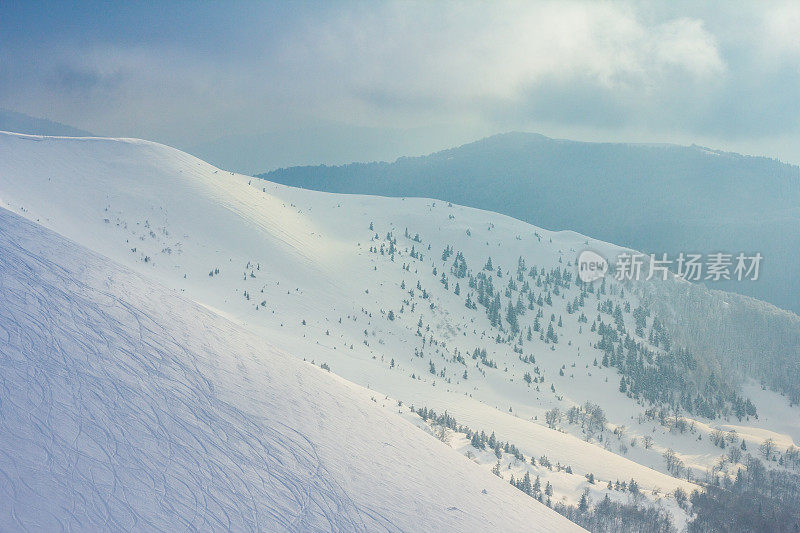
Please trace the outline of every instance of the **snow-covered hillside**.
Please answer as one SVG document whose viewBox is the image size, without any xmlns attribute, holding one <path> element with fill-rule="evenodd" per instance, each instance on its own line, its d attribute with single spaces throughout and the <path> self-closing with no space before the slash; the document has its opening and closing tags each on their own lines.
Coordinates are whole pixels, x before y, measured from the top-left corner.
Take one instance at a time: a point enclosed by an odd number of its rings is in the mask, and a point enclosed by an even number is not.
<svg viewBox="0 0 800 533">
<path fill-rule="evenodd" d="M 332 372 L 374 391 L 376 399 L 391 397 L 392 410 L 435 433 L 442 432 L 411 413 L 408 407 L 432 409 L 457 420 L 440 438 L 505 479 L 538 476 L 553 489 L 541 499 L 574 504 L 586 490 L 591 498 L 625 498 L 615 482 L 635 480 L 647 500 L 683 518 L 671 494 L 676 488 L 695 489 L 693 481 L 733 469 L 741 458 L 730 449 L 754 449 L 769 436 L 784 449 L 800 440 L 800 412 L 780 395 L 751 386 L 737 392 L 724 388 L 727 369 L 712 355 L 677 352 L 671 338 L 689 339 L 695 332 L 673 328 L 689 319 L 671 298 L 677 294 L 716 306 L 718 295 L 671 280 L 660 285 L 597 283 L 591 288 L 575 283 L 573 262 L 579 251 L 589 248 L 612 258 L 620 248 L 570 232 L 549 232 L 504 216 L 427 199 L 394 199 L 321 193 L 287 187 L 220 170 L 184 153 L 155 143 L 126 139 L 72 139 L 0 134 L 0 202 L 6 207 L 183 294 L 293 356 L 329 367 Z M 788 317 L 784 334 L 798 336 L 793 317 Z M 702 386 L 695 387 L 689 374 L 703 376 Z M 523 459 L 497 445 L 512 444 Z M 662 322 L 649 309 L 664 308 Z M 480 434 L 497 434 L 489 446 Z"/>
<path fill-rule="evenodd" d="M 262 339 L 158 285 L 0 208 L 0 500 L 0 529 L 7 530 L 213 530 L 376 531 L 579 530 L 571 522 L 520 492 L 383 407 L 383 399 L 328 372 L 284 354 Z"/>
</svg>

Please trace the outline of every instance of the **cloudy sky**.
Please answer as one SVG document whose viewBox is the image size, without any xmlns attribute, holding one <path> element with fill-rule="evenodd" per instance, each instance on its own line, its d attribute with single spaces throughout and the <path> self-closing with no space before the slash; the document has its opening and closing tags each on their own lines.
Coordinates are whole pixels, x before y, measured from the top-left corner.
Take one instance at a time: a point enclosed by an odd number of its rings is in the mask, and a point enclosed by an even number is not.
<svg viewBox="0 0 800 533">
<path fill-rule="evenodd" d="M 254 172 L 292 164 L 384 159 L 426 153 L 509 130 L 533 131 L 556 137 L 586 140 L 694 143 L 800 163 L 800 2 L 530 2 L 518 3 L 468 2 L 372 3 L 138 2 L 113 7 L 104 2 L 38 2 L 5 0 L 0 5 L 0 107 L 54 120 L 102 135 L 143 137 L 189 150 L 228 168 Z"/>
</svg>

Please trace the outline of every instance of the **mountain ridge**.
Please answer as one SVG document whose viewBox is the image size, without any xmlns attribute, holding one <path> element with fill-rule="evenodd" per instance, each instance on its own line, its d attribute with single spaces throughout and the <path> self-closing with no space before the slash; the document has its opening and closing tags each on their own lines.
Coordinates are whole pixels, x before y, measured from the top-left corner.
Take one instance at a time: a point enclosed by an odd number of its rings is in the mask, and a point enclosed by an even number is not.
<svg viewBox="0 0 800 533">
<path fill-rule="evenodd" d="M 720 448 L 713 443 L 718 431 L 753 451 L 768 437 L 785 450 L 800 440 L 795 393 L 799 391 L 794 355 L 800 342 L 798 317 L 746 297 L 728 299 L 701 286 L 675 280 L 628 283 L 612 279 L 589 288 L 576 280 L 574 260 L 587 247 L 610 258 L 628 249 L 571 231 L 550 232 L 512 217 L 437 200 L 324 193 L 280 185 L 228 172 L 167 146 L 136 140 L 46 138 L 0 133 L 0 199 L 6 207 L 175 290 L 296 356 L 329 368 L 344 379 L 375 391 L 374 400 L 383 401 L 488 470 L 502 460 L 498 474 L 506 480 L 539 476 L 557 505 L 576 505 L 585 491 L 598 502 L 608 496 L 620 503 L 626 495 L 612 488 L 617 481 L 634 479 L 648 505 L 664 506 L 678 524 L 688 518 L 671 494 L 678 489 L 690 491 L 718 469 Z M 414 413 L 436 411 L 436 418 L 421 421 Z M 724 464 L 733 472 L 742 458 L 735 457 Z M 741 334 L 725 343 L 715 341 L 733 331 Z M 670 449 L 681 462 L 664 463 Z"/>
<path fill-rule="evenodd" d="M 735 158 L 746 158 L 761 159 L 781 164 L 791 168 L 800 169 L 800 165 L 789 163 L 773 157 L 751 154 L 744 154 L 732 151 L 718 149 L 693 143 L 688 145 L 668 142 L 628 142 L 606 141 L 579 141 L 566 138 L 550 137 L 540 133 L 516 130 L 498 133 L 448 148 L 434 151 L 426 154 L 410 156 L 400 156 L 392 160 L 355 161 L 341 164 L 326 164 L 292 165 L 254 174 L 255 177 L 261 177 L 295 168 L 337 168 L 358 165 L 388 165 L 407 160 L 421 160 L 437 156 L 449 155 L 471 147 L 489 145 L 499 140 L 514 139 L 529 141 L 537 140 L 543 143 L 569 143 L 602 146 L 627 146 L 635 148 L 670 148 L 692 150 Z"/>
<path fill-rule="evenodd" d="M 550 230 L 567 229 L 649 253 L 711 252 L 761 252 L 765 257 L 763 275 L 758 281 L 746 284 L 723 280 L 713 286 L 765 300 L 796 313 L 800 312 L 800 282 L 796 275 L 796 265 L 800 263 L 800 167 L 769 158 L 717 151 L 699 146 L 593 143 L 549 139 L 539 134 L 513 133 L 498 135 L 425 156 L 400 158 L 393 162 L 357 163 L 340 166 L 291 167 L 258 175 L 264 180 L 321 191 L 389 196 L 433 198 L 502 213 Z"/>
</svg>

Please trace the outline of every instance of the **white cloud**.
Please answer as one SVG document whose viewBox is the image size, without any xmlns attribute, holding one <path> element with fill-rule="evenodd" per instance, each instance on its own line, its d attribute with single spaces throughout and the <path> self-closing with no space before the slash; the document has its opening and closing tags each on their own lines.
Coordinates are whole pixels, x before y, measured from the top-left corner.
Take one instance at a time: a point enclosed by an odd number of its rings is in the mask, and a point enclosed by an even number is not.
<svg viewBox="0 0 800 533">
<path fill-rule="evenodd" d="M 792 59 L 800 58 L 800 3 L 793 1 L 770 6 L 764 13 L 760 36 L 766 53 L 775 57 L 788 56 Z"/>
<path fill-rule="evenodd" d="M 437 106 L 471 102 L 483 98 L 515 98 L 532 84 L 555 80 L 589 82 L 612 88 L 642 88 L 657 82 L 668 72 L 695 79 L 706 79 L 724 72 L 725 66 L 714 38 L 706 30 L 701 20 L 682 18 L 650 25 L 639 18 L 635 10 L 623 4 L 576 2 L 539 2 L 535 3 L 488 4 L 391 4 L 376 12 L 349 12 L 334 20 L 310 27 L 290 53 L 324 71 L 332 65 L 348 66 L 336 82 L 353 91 L 403 102 L 408 99 L 419 101 L 429 100 Z"/>
<path fill-rule="evenodd" d="M 654 55 L 657 60 L 652 63 L 658 68 L 664 65 L 676 66 L 701 79 L 714 76 L 723 73 L 726 68 L 714 37 L 705 30 L 703 21 L 695 19 L 681 18 L 662 24 L 655 29 L 652 38 L 654 42 Z"/>
<path fill-rule="evenodd" d="M 101 133 L 148 137 L 185 147 L 227 136 L 298 130 L 322 124 L 400 131 L 428 130 L 432 149 L 495 132 L 529 128 L 553 135 L 690 142 L 734 139 L 741 144 L 760 137 L 774 139 L 800 132 L 800 109 L 794 89 L 800 79 L 800 6 L 797 2 L 702 5 L 696 3 L 624 2 L 413 2 L 336 4 L 321 8 L 306 3 L 288 20 L 269 17 L 271 10 L 254 10 L 245 30 L 239 24 L 242 12 L 208 23 L 205 32 L 188 25 L 162 39 L 116 39 L 114 28 L 104 28 L 103 39 L 88 33 L 75 40 L 42 39 L 0 49 L 0 105 Z"/>
</svg>

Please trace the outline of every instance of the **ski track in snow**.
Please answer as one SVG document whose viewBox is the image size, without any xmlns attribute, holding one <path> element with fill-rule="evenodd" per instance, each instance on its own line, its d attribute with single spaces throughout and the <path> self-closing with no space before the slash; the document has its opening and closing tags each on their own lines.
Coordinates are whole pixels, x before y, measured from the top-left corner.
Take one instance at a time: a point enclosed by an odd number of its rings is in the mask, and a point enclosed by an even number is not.
<svg viewBox="0 0 800 533">
<path fill-rule="evenodd" d="M 484 529 L 549 531 L 579 528 L 397 417 L 390 418 L 364 396 L 369 393 L 282 353 L 263 349 L 264 341 L 158 287 L 0 208 L 0 530 L 134 530 L 427 531 Z"/>
<path fill-rule="evenodd" d="M 60 516 L 85 529 L 105 525 L 118 529 L 166 529 L 178 522 L 185 530 L 224 529 L 260 529 L 269 525 L 288 530 L 353 530 L 394 529 L 384 518 L 361 512 L 340 488 L 326 478 L 312 442 L 289 427 L 270 428 L 216 396 L 212 382 L 198 369 L 194 357 L 159 326 L 120 299 L 104 293 L 101 306 L 83 295 L 92 289 L 78 284 L 59 266 L 22 250 L 1 227 L 5 250 L 1 256 L 0 317 L 3 340 L 0 377 L 2 387 L 0 465 L 2 498 L 10 502 L 13 521 L 5 527 L 67 529 Z M 88 494 L 74 492 L 76 486 L 92 488 Z M 19 282 L 36 278 L 36 285 Z M 32 501 L 47 505 L 30 507 Z"/>
<path fill-rule="evenodd" d="M 65 316 L 36 315 L 23 325 L 66 353 L 76 346 L 104 362 L 122 337 L 128 338 L 124 366 L 91 379 L 125 377 L 116 394 L 128 400 L 147 391 L 163 409 L 144 409 L 155 428 L 174 429 L 181 438 L 164 452 L 178 457 L 191 445 L 208 447 L 192 465 L 203 465 L 205 478 L 188 480 L 190 488 L 228 472 L 230 487 L 251 477 L 259 483 L 277 483 L 266 474 L 283 471 L 270 463 L 224 469 L 228 462 L 209 458 L 232 442 L 246 442 L 236 452 L 266 455 L 284 468 L 302 467 L 301 483 L 279 487 L 291 501 L 275 496 L 288 509 L 283 528 L 303 528 L 338 505 L 362 527 L 420 528 L 374 498 L 362 499 L 378 482 L 355 486 L 352 458 L 360 455 L 357 444 L 349 447 L 351 457 L 330 450 L 342 445 L 323 438 L 333 425 L 348 439 L 364 438 L 363 419 L 376 403 L 395 415 L 396 402 L 448 413 L 464 425 L 515 444 L 527 458 L 545 457 L 573 474 L 533 465 L 524 468 L 554 486 L 553 500 L 576 504 L 586 488 L 594 498 L 622 496 L 606 487 L 609 481 L 635 479 L 651 502 L 668 507 L 679 522 L 687 518 L 670 494 L 677 486 L 691 492 L 697 485 L 667 474 L 662 452 L 674 448 L 695 479 L 719 464 L 723 451 L 709 438 L 716 429 L 733 429 L 752 451 L 769 436 L 784 449 L 800 439 L 800 415 L 784 396 L 748 384 L 747 395 L 757 403 L 759 420 L 709 419 L 683 412 L 691 430 L 683 433 L 645 415 L 646 401 L 621 392 L 618 368 L 603 365 L 598 334 L 588 330 L 602 301 L 599 293 L 586 299 L 586 325 L 567 306 L 580 291 L 570 286 L 551 302 L 536 304 L 544 324 L 549 315 L 561 341 L 552 344 L 533 337 L 515 345 L 494 340 L 501 332 L 482 309 L 466 309 L 464 298 L 475 291 L 461 278 L 461 294 L 441 281 L 455 264 L 438 252 L 462 253 L 474 276 L 490 257 L 495 267 L 494 283 L 507 288 L 508 303 L 525 292 L 506 283 L 521 257 L 545 277 L 539 296 L 550 289 L 544 272 L 569 267 L 578 251 L 587 247 L 610 259 L 624 249 L 568 231 L 551 232 L 504 216 L 431 199 L 340 195 L 297 189 L 223 171 L 176 149 L 137 139 L 51 138 L 0 132 L 0 205 L 140 274 L 134 288 L 109 275 L 88 284 L 100 290 L 79 303 L 72 302 Z M 683 331 L 700 337 L 718 306 L 717 295 L 686 291 L 688 283 L 670 283 L 625 287 L 625 299 L 612 289 L 602 298 L 617 305 L 666 302 L 666 316 L 683 316 Z M 359 423 L 343 424 L 350 401 L 313 381 L 300 359 L 326 365 L 337 375 L 374 392 L 361 391 L 363 401 L 347 412 Z M 585 430 L 581 421 L 545 426 L 546 411 L 556 406 L 563 412 L 590 400 L 609 415 L 605 431 Z M 204 506 L 223 517 L 212 525 L 222 528 L 240 508 L 232 511 L 210 496 L 192 496 L 183 504 L 168 503 L 170 493 L 155 502 L 174 511 Z M 388 436 L 395 423 L 384 418 L 373 448 L 405 462 L 417 455 Z M 212 312 L 176 312 L 163 291 L 146 293 L 147 280 L 156 281 Z M 74 258 L 60 278 L 43 276 L 66 294 L 83 291 L 65 282 L 88 268 Z M 55 313 L 48 290 L 39 289 L 20 302 Z M 351 499 L 325 500 L 313 486 L 320 478 L 338 481 L 328 489 Z M 717 354 L 739 350 L 721 329 L 711 338 Z M 284 400 L 262 398 L 266 384 L 275 385 L 276 372 L 283 381 Z M 487 469 L 496 463 L 494 456 L 455 441 Z M 468 355 L 482 347 L 497 366 L 486 369 Z M 471 513 L 471 505 L 447 503 L 435 513 Z M 78 318 L 96 337 L 68 336 Z M 31 376 L 40 379 L 47 367 L 35 374 L 8 374 L 6 388 Z M 159 379 L 157 385 L 139 384 L 136 372 L 148 370 Z M 0 341 L 12 346 L 11 325 L 0 322 Z M 316 393 L 314 405 L 290 391 L 291 386 Z M 385 475 L 385 463 L 362 468 L 362 474 Z M 505 479 L 523 474 L 516 461 L 501 473 Z M 157 354 L 164 361 L 136 358 L 139 349 Z M 33 264 L 26 277 L 57 267 Z M 60 264 L 72 251 L 44 254 Z M 48 331 L 49 320 L 59 320 L 65 331 Z M 623 323 L 633 332 L 634 317 L 626 309 Z M 293 354 L 294 363 L 273 361 L 279 354 Z M 243 497 L 256 502 L 262 495 L 248 488 Z M 429 484 L 430 466 L 405 465 L 423 472 Z M 398 256 L 379 251 L 392 240 Z M 450 493 L 452 482 L 438 483 L 438 493 Z M 787 339 L 800 323 L 786 320 Z M 241 329 L 221 328 L 220 315 Z M 409 471 L 382 484 L 404 483 Z M 271 360 L 267 368 L 252 366 L 257 358 Z M 104 315 L 83 306 L 96 300 Z M 413 436 L 401 432 L 398 438 L 419 444 Z M 532 372 L 541 379 L 537 384 L 524 379 Z M 430 374 L 428 365 L 435 362 L 440 374 Z M 384 485 L 383 497 L 397 495 Z M 305 401 L 304 415 L 293 412 Z M 495 515 L 482 508 L 484 521 Z M 703 302 L 708 313 L 693 310 Z M 533 312 L 521 324 L 531 326 Z M 600 483 L 587 482 L 590 472 Z M 639 445 L 649 435 L 651 446 Z"/>
</svg>

